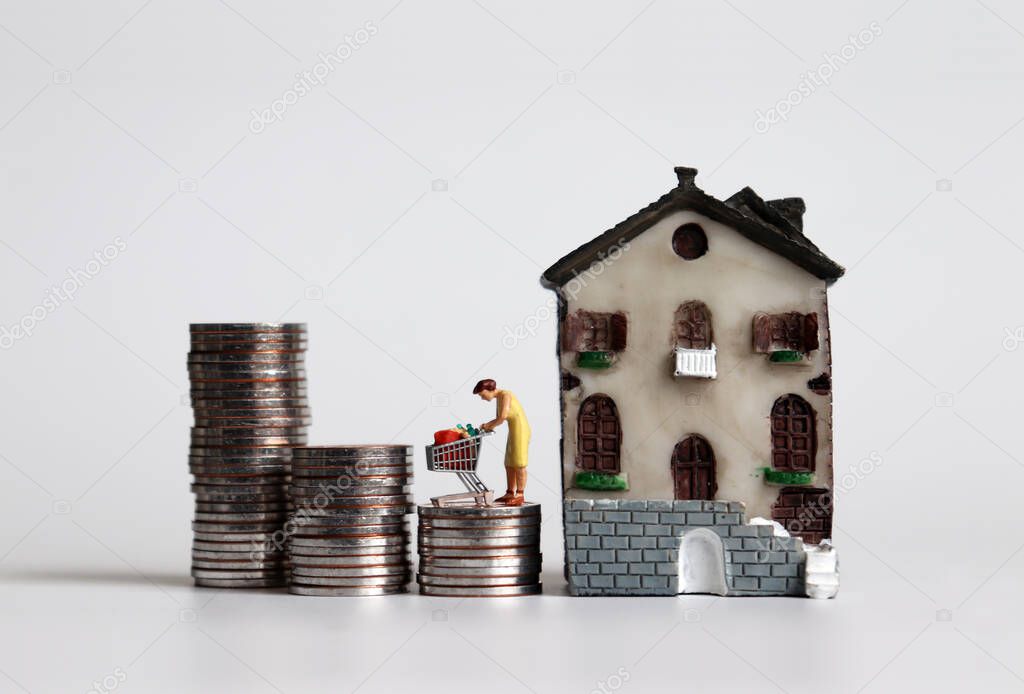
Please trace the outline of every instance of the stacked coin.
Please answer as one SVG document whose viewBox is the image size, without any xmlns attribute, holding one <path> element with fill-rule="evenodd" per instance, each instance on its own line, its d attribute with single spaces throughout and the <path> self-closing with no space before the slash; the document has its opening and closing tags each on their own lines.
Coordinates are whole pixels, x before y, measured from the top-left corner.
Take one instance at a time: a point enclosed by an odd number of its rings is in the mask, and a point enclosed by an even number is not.
<svg viewBox="0 0 1024 694">
<path fill-rule="evenodd" d="M 484 597 L 517 596 L 541 593 L 540 573 L 542 557 L 540 550 L 541 509 L 539 504 L 527 503 L 520 507 L 482 507 L 470 506 L 440 507 L 419 505 L 418 546 L 420 557 L 418 579 L 421 594 L 437 596 Z"/>
<path fill-rule="evenodd" d="M 293 514 L 286 527 L 291 574 L 289 591 L 294 594 L 321 596 L 357 596 L 382 595 L 406 592 L 411 573 L 409 551 L 410 531 L 407 515 L 413 512 L 411 486 L 413 475 L 413 454 L 411 445 L 357 445 L 322 447 L 296 447 L 293 452 L 290 492 Z"/>
<path fill-rule="evenodd" d="M 195 423 L 191 436 L 190 469 L 194 477 L 192 489 L 196 496 L 192 572 L 196 585 L 210 587 L 264 587 L 285 585 L 287 569 L 282 529 L 288 515 L 287 496 L 292 446 L 305 444 L 310 415 L 307 398 L 304 356 L 308 340 L 305 324 L 191 324 L 191 347 L 188 363 Z"/>
</svg>

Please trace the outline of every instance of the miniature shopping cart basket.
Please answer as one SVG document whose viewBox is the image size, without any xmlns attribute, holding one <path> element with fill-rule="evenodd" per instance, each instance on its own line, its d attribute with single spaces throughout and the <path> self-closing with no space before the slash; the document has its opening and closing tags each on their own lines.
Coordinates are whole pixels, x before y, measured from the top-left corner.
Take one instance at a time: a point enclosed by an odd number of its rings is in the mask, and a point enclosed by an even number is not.
<svg viewBox="0 0 1024 694">
<path fill-rule="evenodd" d="M 468 492 L 438 496 L 431 499 L 435 506 L 473 505 L 482 506 L 490 506 L 493 500 L 493 492 L 487 488 L 476 472 L 477 464 L 482 446 L 482 438 L 492 432 L 482 432 L 477 435 L 447 443 L 426 446 L 427 470 L 439 472 L 450 472 L 456 474 Z"/>
</svg>

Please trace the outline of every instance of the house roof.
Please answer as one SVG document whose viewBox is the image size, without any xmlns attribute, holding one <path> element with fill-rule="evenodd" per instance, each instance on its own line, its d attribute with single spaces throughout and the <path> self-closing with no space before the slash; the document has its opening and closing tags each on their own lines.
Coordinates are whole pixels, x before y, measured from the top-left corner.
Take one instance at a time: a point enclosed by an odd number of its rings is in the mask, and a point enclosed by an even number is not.
<svg viewBox="0 0 1024 694">
<path fill-rule="evenodd" d="M 745 237 L 785 258 L 819 278 L 831 283 L 843 275 L 845 270 L 827 256 L 802 233 L 802 215 L 806 208 L 801 198 L 790 198 L 765 201 L 747 186 L 723 202 L 703 192 L 695 184 L 696 168 L 675 167 L 679 184 L 660 198 L 610 229 L 561 258 L 543 273 L 541 279 L 543 285 L 550 288 L 560 287 L 588 267 L 619 243 L 633 239 L 673 211 L 692 210 L 734 229 Z"/>
</svg>

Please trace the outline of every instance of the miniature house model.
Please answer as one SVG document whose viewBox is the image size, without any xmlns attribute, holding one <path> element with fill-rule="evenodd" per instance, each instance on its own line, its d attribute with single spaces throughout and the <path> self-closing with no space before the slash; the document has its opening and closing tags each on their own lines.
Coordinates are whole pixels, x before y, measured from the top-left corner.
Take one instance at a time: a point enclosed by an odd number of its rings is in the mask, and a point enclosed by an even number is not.
<svg viewBox="0 0 1024 694">
<path fill-rule="evenodd" d="M 732 595 L 834 595 L 839 582 L 831 543 L 833 474 L 831 366 L 826 288 L 844 272 L 803 234 L 803 200 L 794 198 L 764 201 L 748 187 L 722 202 L 695 186 L 696 169 L 678 167 L 678 185 L 649 206 L 562 258 L 543 274 L 542 281 L 559 299 L 558 350 L 561 376 L 562 456 L 567 571 L 571 593 L 578 595 L 663 595 L 692 592 Z"/>
</svg>

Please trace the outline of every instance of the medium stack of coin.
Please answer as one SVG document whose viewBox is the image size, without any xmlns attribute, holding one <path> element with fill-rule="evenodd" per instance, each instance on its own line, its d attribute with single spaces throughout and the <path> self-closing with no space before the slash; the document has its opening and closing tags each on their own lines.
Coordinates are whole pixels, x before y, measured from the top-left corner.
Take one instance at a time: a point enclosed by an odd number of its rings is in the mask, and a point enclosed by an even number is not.
<svg viewBox="0 0 1024 694">
<path fill-rule="evenodd" d="M 413 454 L 411 445 L 354 445 L 323 447 L 296 447 L 293 452 L 290 493 L 293 514 L 287 525 L 291 593 L 316 596 L 355 596 L 384 595 L 406 592 L 411 576 L 411 561 L 409 555 L 410 529 L 407 516 L 413 512 L 411 485 L 413 477 Z"/>
<path fill-rule="evenodd" d="M 197 504 L 193 528 L 192 576 L 199 587 L 272 587 L 286 584 L 287 567 L 282 528 L 288 516 L 287 496 L 292 446 L 305 445 L 310 422 L 304 358 L 308 334 L 304 324 L 253 323 L 245 324 L 191 324 L 191 349 L 188 360 L 194 418 L 189 462 Z"/>
<path fill-rule="evenodd" d="M 418 527 L 419 571 L 417 578 L 421 594 L 434 596 L 485 597 L 517 596 L 541 593 L 540 575 L 542 556 L 540 550 L 541 509 L 539 504 L 527 503 L 520 507 L 495 506 L 491 507 L 462 506 L 446 507 L 423 505 L 418 506 L 419 523 Z"/>
</svg>

